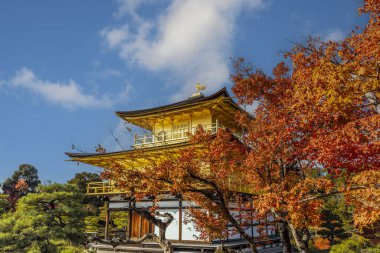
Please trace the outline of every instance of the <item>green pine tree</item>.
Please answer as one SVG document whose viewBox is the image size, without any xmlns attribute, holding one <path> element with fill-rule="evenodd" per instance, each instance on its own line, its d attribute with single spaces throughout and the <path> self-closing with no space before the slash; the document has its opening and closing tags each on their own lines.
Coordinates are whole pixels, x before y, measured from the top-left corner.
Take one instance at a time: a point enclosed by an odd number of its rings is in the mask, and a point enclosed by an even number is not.
<svg viewBox="0 0 380 253">
<path fill-rule="evenodd" d="M 19 199 L 15 212 L 4 213 L 0 222 L 0 246 L 1 252 L 16 252 L 25 253 L 29 252 L 52 253 L 68 251 L 75 252 L 76 248 L 69 245 L 77 245 L 85 239 L 84 228 L 84 218 L 85 214 L 82 207 L 83 194 L 75 186 L 67 184 L 52 184 L 45 186 L 38 186 L 35 193 L 31 193 Z"/>
<path fill-rule="evenodd" d="M 318 232 L 319 235 L 328 239 L 331 246 L 338 242 L 350 236 L 350 232 L 353 227 L 352 212 L 349 211 L 351 207 L 347 207 L 344 201 L 344 196 L 333 196 L 327 199 L 326 199 L 324 207 L 321 213 L 322 219 L 321 229 Z"/>
</svg>

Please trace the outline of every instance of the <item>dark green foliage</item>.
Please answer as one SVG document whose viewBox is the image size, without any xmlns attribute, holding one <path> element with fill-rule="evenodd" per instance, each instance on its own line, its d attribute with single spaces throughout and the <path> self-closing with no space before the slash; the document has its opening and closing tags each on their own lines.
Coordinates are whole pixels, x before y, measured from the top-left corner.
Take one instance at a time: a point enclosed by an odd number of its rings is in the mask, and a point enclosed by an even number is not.
<svg viewBox="0 0 380 253">
<path fill-rule="evenodd" d="M 9 203 L 11 208 L 14 209 L 15 205 L 17 201 L 20 197 L 24 196 L 30 192 L 34 192 L 36 188 L 40 183 L 38 176 L 38 170 L 34 166 L 27 164 L 21 164 L 18 170 L 14 172 L 12 176 L 6 179 L 2 185 L 2 191 L 8 195 L 7 200 Z M 23 183 L 22 186 L 24 187 L 18 187 L 19 183 Z"/>
<path fill-rule="evenodd" d="M 126 231 L 128 226 L 128 211 L 122 210 L 120 211 L 115 211 L 111 212 L 110 218 L 111 218 L 113 229 L 115 229 L 117 231 Z"/>
<path fill-rule="evenodd" d="M 93 182 L 101 182 L 102 180 L 99 175 L 95 173 L 82 172 L 80 173 L 76 173 L 74 177 L 66 182 L 70 184 L 76 185 L 83 194 L 86 194 L 87 190 L 87 184 Z M 99 214 L 99 208 L 102 204 L 102 201 L 94 197 L 85 196 L 83 203 L 85 206 L 84 208 L 87 210 L 89 215 L 95 215 Z"/>
<path fill-rule="evenodd" d="M 82 172 L 80 173 L 76 173 L 74 177 L 66 182 L 70 184 L 75 184 L 79 189 L 81 192 L 86 193 L 86 191 L 87 183 L 94 182 L 100 182 L 102 181 L 99 175 L 95 173 Z"/>
<path fill-rule="evenodd" d="M 37 186 L 41 183 L 38 177 L 38 171 L 33 165 L 25 164 L 21 164 L 18 170 L 14 172 L 12 176 L 11 177 L 6 179 L 2 185 L 2 189 L 4 193 L 8 193 L 7 192 L 12 190 L 19 180 L 22 179 L 27 183 L 29 188 L 28 189 L 29 192 L 34 192 Z"/>
<path fill-rule="evenodd" d="M 352 213 L 351 208 L 346 205 L 343 196 L 333 196 L 325 200 L 325 204 L 321 214 L 322 221 L 321 228 L 318 232 L 319 236 L 327 238 L 330 242 L 330 245 L 333 245 L 341 240 L 349 237 L 353 228 L 353 224 Z"/>
<path fill-rule="evenodd" d="M 100 226 L 99 223 L 99 216 L 90 215 L 85 217 L 85 231 L 88 233 L 93 233 L 100 234 L 103 232 L 104 228 L 104 226 Z"/>
<path fill-rule="evenodd" d="M 77 245 L 85 239 L 84 230 L 84 218 L 85 214 L 82 208 L 83 195 L 75 186 L 67 184 L 52 184 L 45 186 L 39 186 L 35 193 L 31 193 L 19 199 L 15 212 L 10 212 L 3 214 L 0 224 L 0 246 L 1 252 L 35 252 L 48 253 L 63 252 L 70 249 L 69 244 Z M 73 252 L 81 252 L 79 251 L 70 251 Z"/>
<path fill-rule="evenodd" d="M 99 235 L 103 235 L 105 229 L 106 211 L 105 202 L 98 198 L 86 196 L 83 201 L 84 207 L 86 211 L 85 226 L 85 231 L 89 233 L 95 233 Z M 125 234 L 128 223 L 128 213 L 125 211 L 112 211 L 110 217 L 110 223 L 109 230 L 110 234 L 121 233 Z M 99 175 L 94 173 L 83 172 L 81 173 L 77 173 L 74 178 L 69 180 L 67 183 L 77 185 L 81 192 L 86 193 L 86 188 L 88 183 L 93 182 L 101 182 L 102 180 Z"/>
<path fill-rule="evenodd" d="M 127 231 L 129 220 L 128 216 L 128 211 L 124 210 L 119 210 L 117 211 L 112 211 L 110 212 L 110 216 L 109 231 L 112 236 L 115 235 L 121 236 L 119 235 L 123 234 L 124 236 Z M 104 233 L 106 218 L 106 210 L 107 208 L 105 204 L 101 207 L 100 206 L 100 211 L 99 215 L 95 218 L 93 215 L 92 218 L 90 218 L 86 219 L 86 224 L 88 228 L 94 229 L 93 223 L 94 225 L 96 220 L 98 222 L 97 227 L 98 227 L 97 231 L 100 235 Z"/>
<path fill-rule="evenodd" d="M 4 213 L 5 212 L 10 208 L 10 205 L 7 200 L 7 195 L 3 194 L 0 194 L 0 215 Z"/>
</svg>

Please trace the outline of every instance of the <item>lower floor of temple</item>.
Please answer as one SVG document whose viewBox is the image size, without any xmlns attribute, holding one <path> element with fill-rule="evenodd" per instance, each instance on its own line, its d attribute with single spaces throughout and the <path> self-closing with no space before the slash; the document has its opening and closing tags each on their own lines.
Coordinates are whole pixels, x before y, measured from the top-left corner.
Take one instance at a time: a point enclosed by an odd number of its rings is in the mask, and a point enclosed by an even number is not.
<svg viewBox="0 0 380 253">
<path fill-rule="evenodd" d="M 159 200 L 157 211 L 161 213 L 168 213 L 172 215 L 173 219 L 166 231 L 166 237 L 173 245 L 174 252 L 215 252 L 216 249 L 223 246 L 223 248 L 240 250 L 242 252 L 250 252 L 248 243 L 242 239 L 241 235 L 233 232 L 233 228 L 229 225 L 226 230 L 231 231 L 226 239 L 222 240 L 210 240 L 200 239 L 199 232 L 195 229 L 195 225 L 184 218 L 188 215 L 189 208 L 196 208 L 196 204 L 172 196 L 168 196 Z M 129 202 L 121 197 L 115 196 L 109 199 L 107 207 L 107 213 L 105 238 L 109 240 L 117 238 L 124 240 L 130 238 L 135 240 L 140 238 L 149 233 L 154 234 L 158 234 L 158 228 L 151 223 L 146 219 L 133 211 L 129 207 Z M 250 219 L 245 228 L 245 232 L 256 240 L 258 247 L 262 253 L 270 253 L 281 252 L 280 241 L 278 234 L 275 229 L 269 222 L 265 227 L 259 227 L 253 217 L 252 212 L 244 216 Z M 139 244 L 123 244 L 116 247 L 100 243 L 92 243 L 90 246 L 99 253 L 112 252 L 163 252 L 157 243 L 147 240 Z M 111 220 L 109 218 L 111 213 L 116 211 L 122 211 L 128 213 L 128 225 L 122 233 L 115 234 L 109 229 Z M 138 208 L 147 208 L 152 205 L 152 199 L 145 199 L 136 203 Z"/>
</svg>

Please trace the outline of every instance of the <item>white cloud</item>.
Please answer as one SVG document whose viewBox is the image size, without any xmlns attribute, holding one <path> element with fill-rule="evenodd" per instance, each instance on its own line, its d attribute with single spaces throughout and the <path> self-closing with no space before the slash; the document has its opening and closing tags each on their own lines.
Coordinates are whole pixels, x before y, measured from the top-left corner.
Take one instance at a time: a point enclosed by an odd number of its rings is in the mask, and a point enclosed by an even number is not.
<svg viewBox="0 0 380 253">
<path fill-rule="evenodd" d="M 323 41 L 339 41 L 344 39 L 345 38 L 345 34 L 339 29 L 331 29 L 333 30 L 329 30 L 327 34 L 324 36 L 322 38 Z"/>
<path fill-rule="evenodd" d="M 239 14 L 244 10 L 261 9 L 264 5 L 262 0 L 173 0 L 167 9 L 154 20 L 145 19 L 138 15 L 136 11 L 140 5 L 147 1 L 119 1 L 120 7 L 116 15 L 119 16 L 127 14 L 131 16 L 135 26 L 127 24 L 116 27 L 106 28 L 101 31 L 101 35 L 109 48 L 118 50 L 119 56 L 128 63 L 137 63 L 141 66 L 151 71 L 168 70 L 182 85 L 174 98 L 182 98 L 190 95 L 194 89 L 194 84 L 198 81 L 206 84 L 213 91 L 225 84 L 229 77 L 229 71 L 228 66 L 236 20 Z"/>
<path fill-rule="evenodd" d="M 137 13 L 136 10 L 143 4 L 147 2 L 147 0 L 117 0 L 117 1 L 119 5 L 117 12 L 113 15 L 117 18 L 120 18 L 126 15 L 129 15 L 133 20 L 138 22 L 143 20 L 142 19 Z M 157 3 L 157 0 L 153 0 L 156 1 Z M 151 0 L 150 0 L 151 2 L 153 1 Z"/>
<path fill-rule="evenodd" d="M 72 109 L 78 107 L 104 107 L 111 106 L 112 104 L 111 100 L 108 97 L 104 96 L 100 98 L 96 98 L 94 95 L 90 95 L 82 93 L 80 86 L 76 82 L 72 80 L 65 83 L 59 82 L 55 82 L 40 80 L 33 72 L 33 71 L 27 68 L 23 68 L 17 72 L 10 82 L 12 86 L 17 87 L 23 88 L 31 91 L 39 95 L 51 103 L 60 105 L 66 108 Z"/>
<path fill-rule="evenodd" d="M 117 28 L 105 28 L 100 32 L 101 36 L 105 37 L 107 42 L 107 45 L 111 48 L 116 48 L 116 47 L 121 45 L 127 38 L 129 33 L 128 30 L 128 26 L 127 25 Z"/>
</svg>

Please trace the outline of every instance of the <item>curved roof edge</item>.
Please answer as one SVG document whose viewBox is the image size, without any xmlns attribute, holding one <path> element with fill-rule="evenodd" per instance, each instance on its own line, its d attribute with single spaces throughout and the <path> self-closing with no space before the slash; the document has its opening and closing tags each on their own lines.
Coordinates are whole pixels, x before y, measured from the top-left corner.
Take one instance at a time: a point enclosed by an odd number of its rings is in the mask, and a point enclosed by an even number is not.
<svg viewBox="0 0 380 253">
<path fill-rule="evenodd" d="M 191 97 L 185 100 L 163 106 L 156 107 L 139 110 L 127 111 L 118 111 L 117 110 L 116 115 L 120 117 L 132 117 L 137 116 L 148 115 L 152 113 L 168 111 L 172 109 L 175 109 L 183 107 L 187 107 L 197 103 L 202 102 L 209 101 L 223 96 L 227 98 L 231 98 L 226 88 L 224 87 L 212 95 L 206 96 Z M 237 106 L 238 106 L 235 102 L 231 99 L 232 102 Z"/>
<path fill-rule="evenodd" d="M 74 160 L 68 160 L 71 161 L 75 161 L 75 159 L 88 158 L 104 157 L 108 157 L 118 155 L 122 155 L 126 154 L 135 153 L 140 151 L 143 149 L 128 149 L 130 150 L 125 150 L 112 152 L 104 153 L 85 153 L 87 152 L 80 153 L 64 152 L 66 153 L 64 154 Z M 175 148 L 180 148 L 188 146 L 190 146 L 190 142 L 180 142 L 182 143 L 168 144 L 164 146 L 166 149 Z M 157 151 L 158 151 L 162 150 L 163 146 L 154 146 L 150 147 L 147 147 L 143 148 L 144 152 Z"/>
</svg>

